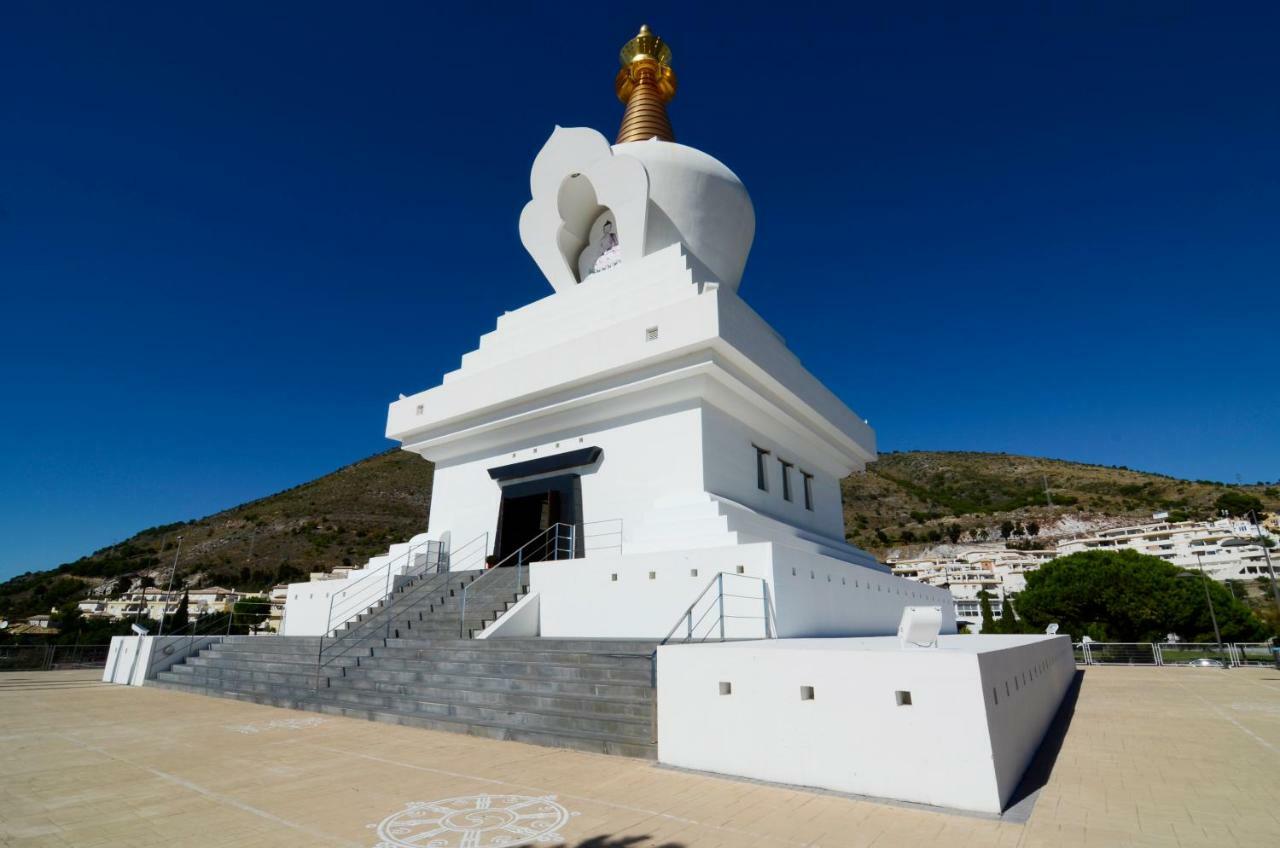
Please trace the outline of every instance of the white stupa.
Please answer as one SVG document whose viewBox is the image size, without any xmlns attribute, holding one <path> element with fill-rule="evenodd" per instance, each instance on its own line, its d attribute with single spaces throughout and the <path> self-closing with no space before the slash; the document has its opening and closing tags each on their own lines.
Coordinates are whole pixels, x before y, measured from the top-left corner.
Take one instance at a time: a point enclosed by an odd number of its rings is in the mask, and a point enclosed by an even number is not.
<svg viewBox="0 0 1280 848">
<path fill-rule="evenodd" d="M 738 294 L 756 228 L 749 192 L 731 170 L 708 153 L 675 142 L 665 109 L 676 88 L 669 47 L 644 27 L 623 49 L 616 90 L 628 107 L 615 144 L 593 129 L 556 127 L 532 164 L 529 201 L 519 218 L 520 239 L 553 290 L 545 297 L 501 317 L 440 384 L 390 403 L 386 435 L 436 465 L 427 530 L 366 568 L 439 568 L 528 567 L 528 592 L 477 637 L 750 639 L 658 649 L 659 757 L 676 765 L 996 812 L 1011 794 L 1073 674 L 1069 643 L 1062 637 L 958 636 L 950 592 L 895 577 L 871 555 L 846 543 L 839 481 L 877 456 L 873 430 L 800 363 L 781 338 Z M 284 629 L 295 636 L 331 632 L 331 599 L 365 574 L 290 587 Z"/>
<path fill-rule="evenodd" d="M 561 546 L 557 568 L 533 570 L 532 590 L 540 599 L 539 633 L 549 636 L 662 637 L 711 576 L 722 570 L 764 578 L 773 590 L 778 631 L 783 637 L 891 633 L 907 603 L 942 605 L 945 632 L 955 632 L 953 608 L 947 591 L 895 579 L 868 554 L 845 543 L 840 480 L 875 458 L 875 436 L 866 423 L 803 367 L 778 334 L 737 295 L 756 227 L 748 191 L 730 169 L 707 153 L 672 141 L 663 103 L 675 89 L 666 46 L 646 31 L 627 45 L 618 87 L 629 108 L 617 144 L 589 128 L 556 128 L 532 164 L 529 201 L 520 217 L 520 239 L 554 291 L 546 297 L 505 315 L 437 386 L 391 403 L 386 434 L 436 464 L 428 535 L 453 549 L 482 544 L 500 561 L 555 523 L 579 528 L 571 553 Z M 854 583 L 880 588 L 873 597 L 853 592 Z"/>
</svg>

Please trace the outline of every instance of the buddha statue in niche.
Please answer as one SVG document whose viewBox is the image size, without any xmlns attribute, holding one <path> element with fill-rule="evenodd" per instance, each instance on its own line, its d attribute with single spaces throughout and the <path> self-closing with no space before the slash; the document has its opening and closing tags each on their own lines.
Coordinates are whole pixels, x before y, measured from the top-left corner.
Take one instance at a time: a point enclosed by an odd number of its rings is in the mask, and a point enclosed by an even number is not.
<svg viewBox="0 0 1280 848">
<path fill-rule="evenodd" d="M 580 282 L 584 282 L 591 275 L 612 267 L 620 263 L 622 258 L 618 237 L 615 228 L 614 215 L 607 209 L 598 216 L 591 226 L 586 247 L 582 251 L 578 260 L 578 277 Z"/>
</svg>

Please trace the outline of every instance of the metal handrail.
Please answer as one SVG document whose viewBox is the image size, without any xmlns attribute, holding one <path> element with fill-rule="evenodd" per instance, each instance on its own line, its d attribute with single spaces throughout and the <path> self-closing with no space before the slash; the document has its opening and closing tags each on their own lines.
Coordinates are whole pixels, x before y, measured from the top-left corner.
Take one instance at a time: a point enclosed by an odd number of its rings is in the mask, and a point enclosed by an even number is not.
<svg viewBox="0 0 1280 848">
<path fill-rule="evenodd" d="M 205 616 L 201 616 L 189 621 L 186 625 L 163 635 L 166 637 L 187 636 L 187 644 L 182 656 L 185 659 L 194 653 L 194 642 L 196 638 L 206 636 L 230 636 L 236 614 L 235 605 L 264 606 L 268 608 L 268 615 L 276 603 L 269 601 L 233 601 L 225 611 Z M 175 651 L 162 649 L 149 659 L 146 679 L 150 679 L 161 661 L 172 656 Z M 217 627 L 201 631 L 198 627 L 208 619 L 219 619 L 222 615 L 226 615 L 226 628 L 223 632 L 222 621 L 217 621 Z"/>
<path fill-rule="evenodd" d="M 569 549 L 570 559 L 576 552 L 577 525 L 557 523 L 540 532 L 527 542 L 491 566 L 480 577 L 463 587 L 460 606 L 459 638 L 466 639 L 466 613 L 469 590 L 482 582 L 514 559 L 517 577 L 517 587 L 522 585 L 524 565 L 526 561 L 526 549 L 541 541 L 543 545 L 543 553 L 547 550 L 546 541 L 552 541 L 553 559 L 559 560 L 561 528 L 568 528 Z"/>
<path fill-rule="evenodd" d="M 384 645 L 390 637 L 391 624 L 394 619 L 394 613 L 404 613 L 406 609 L 393 601 L 378 612 L 384 619 L 382 626 L 363 627 L 359 625 L 350 626 L 345 634 L 335 630 L 333 636 L 321 635 L 317 658 L 316 687 L 324 673 L 324 669 L 363 645 L 373 640 L 381 639 Z M 437 589 L 447 585 L 454 574 L 450 572 L 439 572 L 424 582 L 411 588 L 404 587 L 404 595 L 431 596 Z M 331 640 L 327 647 L 325 643 L 326 638 Z"/>
<path fill-rule="evenodd" d="M 717 573 L 684 612 L 678 617 L 672 627 L 657 646 L 665 645 L 672 639 L 682 622 L 687 620 L 686 641 L 692 641 L 696 631 L 711 610 L 716 608 L 719 625 L 719 636 L 722 640 L 726 638 L 725 621 L 729 618 L 736 618 L 752 620 L 759 618 L 763 621 L 766 639 L 776 638 L 776 619 L 770 598 L 768 581 L 761 577 L 721 571 Z M 726 615 L 724 611 L 724 599 L 728 597 L 749 600 L 762 600 L 764 611 L 763 616 L 742 616 Z M 737 578 L 758 581 L 761 585 L 761 593 L 759 597 L 733 594 L 724 592 L 724 577 Z M 697 622 L 693 622 L 693 612 L 713 587 L 717 587 L 717 602 L 715 606 L 708 606 L 698 618 Z M 709 636 L 709 630 L 707 635 L 702 637 L 700 641 L 705 641 Z M 656 659 L 656 646 L 653 654 Z"/>
<path fill-rule="evenodd" d="M 412 596 L 419 599 L 432 596 L 435 590 L 448 583 L 453 576 L 453 557 L 460 553 L 464 560 L 474 555 L 466 552 L 479 543 L 478 552 L 483 556 L 488 550 L 489 533 L 484 532 L 453 551 L 446 551 L 442 548 L 437 561 L 439 570 L 432 576 L 422 572 L 411 576 L 411 580 L 400 587 L 400 595 L 396 598 L 389 584 L 382 600 L 387 602 L 375 614 L 384 617 L 384 625 L 380 632 L 378 627 L 365 628 L 349 626 L 347 634 L 339 634 L 331 615 L 321 636 L 317 656 L 317 666 L 314 681 L 317 689 L 325 668 L 363 644 L 380 636 L 384 643 L 390 638 L 391 625 L 396 616 L 414 608 L 418 601 L 405 608 L 404 601 Z M 325 638 L 332 638 L 332 643 L 326 647 Z M 351 615 L 342 623 L 348 623 L 356 615 Z M 373 609 L 377 604 L 371 604 L 365 609 Z M 414 553 L 413 547 L 405 555 Z M 424 576 L 429 578 L 419 583 Z"/>
<path fill-rule="evenodd" d="M 466 565 L 477 557 L 482 563 L 488 552 L 489 533 L 485 531 L 455 550 L 451 550 L 444 555 L 448 571 L 460 571 L 467 570 Z M 477 543 L 481 544 L 470 551 Z"/>
<path fill-rule="evenodd" d="M 624 537 L 624 523 L 622 517 L 612 519 L 604 519 L 580 524 L 580 536 L 586 551 L 622 550 Z M 617 536 L 617 541 L 613 544 L 592 544 L 592 540 Z M 601 529 L 599 525 L 616 525 L 617 530 Z M 600 532 L 592 532 L 587 528 L 597 528 Z"/>
<path fill-rule="evenodd" d="M 410 567 L 406 570 L 406 574 L 413 569 L 412 557 L 422 546 L 430 546 L 433 540 L 427 540 L 411 546 L 403 553 L 387 560 L 382 566 L 377 567 L 342 589 L 330 595 L 329 609 L 324 633 L 329 633 L 334 627 L 334 602 L 347 605 L 339 614 L 339 620 L 344 622 L 363 610 L 373 606 L 376 602 L 390 594 L 390 586 L 394 579 L 393 566 L 402 560 L 406 560 Z M 367 594 L 369 589 L 376 591 L 381 586 L 385 589 L 380 596 Z M 353 598 L 349 595 L 359 587 L 362 594 Z M 370 603 L 363 603 L 371 599 Z"/>
</svg>

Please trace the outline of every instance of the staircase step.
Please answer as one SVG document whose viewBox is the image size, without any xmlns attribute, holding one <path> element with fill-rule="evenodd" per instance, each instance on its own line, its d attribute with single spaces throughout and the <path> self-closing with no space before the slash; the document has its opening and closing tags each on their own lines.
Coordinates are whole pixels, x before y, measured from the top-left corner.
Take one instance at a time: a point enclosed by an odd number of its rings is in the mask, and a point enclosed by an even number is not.
<svg viewBox="0 0 1280 848">
<path fill-rule="evenodd" d="M 631 737 L 610 734 L 565 730 L 552 731 L 500 722 L 461 721 L 454 719 L 332 703 L 299 694 L 291 697 L 276 697 L 249 692 L 212 689 L 158 679 L 152 685 L 173 691 L 221 697 L 267 705 L 384 722 L 441 731 L 463 733 L 479 737 L 639 758 L 656 759 L 656 747 L 647 734 Z"/>
<path fill-rule="evenodd" d="M 405 581 L 385 599 L 361 609 L 331 637 L 227 637 L 161 673 L 153 684 L 166 689 L 474 735 L 628 756 L 655 758 L 652 725 L 655 709 L 651 659 L 655 643 L 650 640 L 537 639 L 466 639 L 500 617 L 527 592 L 514 568 L 447 576 L 429 575 Z M 465 585 L 466 615 L 462 616 Z"/>
</svg>

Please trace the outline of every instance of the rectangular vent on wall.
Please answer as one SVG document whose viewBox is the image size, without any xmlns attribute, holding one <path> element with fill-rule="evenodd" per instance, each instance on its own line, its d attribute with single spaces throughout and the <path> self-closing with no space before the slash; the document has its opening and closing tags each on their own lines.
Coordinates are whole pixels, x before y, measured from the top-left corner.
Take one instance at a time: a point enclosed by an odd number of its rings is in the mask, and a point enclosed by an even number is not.
<svg viewBox="0 0 1280 848">
<path fill-rule="evenodd" d="M 653 341 L 657 339 L 659 334 L 659 330 L 657 326 L 646 328 L 645 335 L 645 341 Z"/>
</svg>

